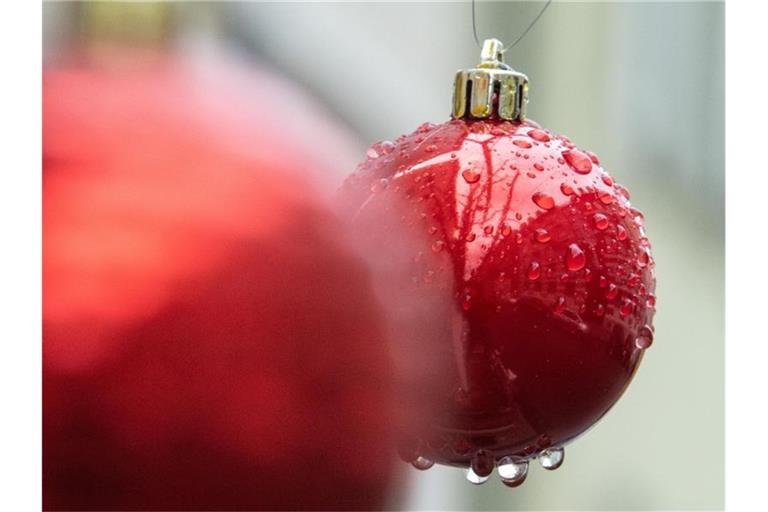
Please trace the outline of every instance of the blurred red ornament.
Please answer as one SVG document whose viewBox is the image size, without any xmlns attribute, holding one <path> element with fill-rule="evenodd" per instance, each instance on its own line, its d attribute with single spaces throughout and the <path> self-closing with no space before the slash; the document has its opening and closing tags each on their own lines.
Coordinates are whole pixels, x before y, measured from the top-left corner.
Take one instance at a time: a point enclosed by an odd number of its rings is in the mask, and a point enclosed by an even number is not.
<svg viewBox="0 0 768 512">
<path fill-rule="evenodd" d="M 597 157 L 519 115 L 528 80 L 519 84 L 516 112 L 511 122 L 492 114 L 485 119 L 456 119 L 440 125 L 424 124 L 412 134 L 372 146 L 365 161 L 345 183 L 344 194 L 357 239 L 373 266 L 381 296 L 389 311 L 395 354 L 409 419 L 402 426 L 402 457 L 422 470 L 436 463 L 470 467 L 468 478 L 474 483 L 484 483 L 495 466 L 506 485 L 519 486 L 527 474 L 528 460 L 537 457 L 546 469 L 556 469 L 563 461 L 563 446 L 599 420 L 624 392 L 653 337 L 654 267 L 640 212 L 629 205 L 629 194 L 601 168 Z M 497 111 L 505 100 L 492 80 L 476 84 L 488 84 L 488 113 Z M 469 91 L 465 105 L 484 106 Z M 463 84 L 457 85 L 457 96 L 464 93 Z M 510 72 L 503 77 L 524 76 Z"/>
<path fill-rule="evenodd" d="M 44 397 L 44 507 L 48 509 L 363 509 L 384 507 L 394 478 L 390 454 L 390 375 L 382 324 L 364 267 L 345 245 L 342 231 L 329 211 L 323 182 L 352 152 L 342 133 L 296 90 L 266 74 L 230 66 L 165 58 L 145 68 L 108 72 L 86 68 L 45 72 L 43 105 L 44 219 Z"/>
</svg>

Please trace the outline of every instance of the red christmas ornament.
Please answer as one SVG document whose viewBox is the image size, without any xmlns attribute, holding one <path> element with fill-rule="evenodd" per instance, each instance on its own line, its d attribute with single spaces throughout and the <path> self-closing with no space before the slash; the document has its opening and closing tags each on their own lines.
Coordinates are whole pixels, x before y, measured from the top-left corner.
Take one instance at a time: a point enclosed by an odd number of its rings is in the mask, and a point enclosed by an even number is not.
<svg viewBox="0 0 768 512">
<path fill-rule="evenodd" d="M 524 118 L 528 78 L 503 65 L 497 40 L 488 40 L 479 67 L 457 74 L 453 120 L 440 125 L 425 124 L 409 135 L 375 145 L 343 188 L 358 244 L 368 256 L 382 301 L 389 310 L 393 352 L 399 365 L 403 399 L 401 456 L 421 470 L 435 463 L 467 467 L 469 481 L 483 484 L 496 466 L 503 483 L 513 487 L 525 480 L 529 460 L 537 458 L 545 469 L 556 469 L 563 461 L 563 446 L 597 422 L 623 394 L 653 338 L 654 265 L 640 212 L 629 205 L 629 193 L 603 170 L 596 155 Z"/>
<path fill-rule="evenodd" d="M 44 73 L 43 164 L 43 503 L 46 510 L 378 510 L 392 503 L 399 465 L 391 448 L 390 367 L 381 318 L 364 265 L 350 250 L 317 175 L 332 173 L 335 166 L 322 156 L 327 151 L 342 159 L 348 154 L 341 132 L 290 86 L 265 73 L 217 63 L 180 60 L 169 55 L 152 67 L 113 71 L 91 66 L 51 70 Z M 289 117 L 262 101 L 267 96 L 278 105 L 303 105 Z M 120 51 L 109 62 L 133 57 Z M 361 465 L 361 456 L 377 462 Z"/>
</svg>

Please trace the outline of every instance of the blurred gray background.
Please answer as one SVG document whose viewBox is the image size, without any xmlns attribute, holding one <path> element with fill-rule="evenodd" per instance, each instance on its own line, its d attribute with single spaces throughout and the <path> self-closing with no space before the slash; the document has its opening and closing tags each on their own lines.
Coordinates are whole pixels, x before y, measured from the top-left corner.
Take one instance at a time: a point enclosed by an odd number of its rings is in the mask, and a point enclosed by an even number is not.
<svg viewBox="0 0 768 512">
<path fill-rule="evenodd" d="M 527 481 L 520 489 L 506 489 L 495 479 L 478 488 L 467 483 L 461 471 L 437 466 L 425 472 L 410 471 L 405 500 L 392 506 L 408 509 L 562 509 L 580 510 L 723 509 L 724 501 L 724 7 L 722 2 L 554 2 L 527 37 L 507 54 L 507 62 L 531 78 L 529 116 L 551 130 L 567 135 L 578 145 L 596 152 L 607 171 L 632 191 L 632 203 L 644 212 L 658 268 L 656 340 L 624 397 L 598 425 L 567 448 L 564 466 L 551 474 L 533 465 Z M 177 3 L 163 6 L 163 28 L 171 34 L 162 40 L 186 52 L 203 51 L 209 45 L 223 46 L 300 83 L 359 138 L 361 157 L 367 144 L 409 132 L 424 121 L 440 122 L 448 118 L 453 72 L 477 63 L 479 51 L 472 36 L 469 2 L 400 3 Z M 513 41 L 539 10 L 541 2 L 477 2 L 478 36 Z M 52 63 L 78 32 L 82 4 L 50 3 L 44 5 L 44 60 Z M 133 12 L 141 23 L 155 19 L 151 4 Z"/>
</svg>

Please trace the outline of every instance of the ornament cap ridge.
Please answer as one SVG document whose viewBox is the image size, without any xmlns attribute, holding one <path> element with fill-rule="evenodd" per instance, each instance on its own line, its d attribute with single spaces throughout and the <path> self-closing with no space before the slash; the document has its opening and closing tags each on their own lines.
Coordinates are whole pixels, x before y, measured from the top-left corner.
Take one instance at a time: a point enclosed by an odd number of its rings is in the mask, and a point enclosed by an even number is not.
<svg viewBox="0 0 768 512">
<path fill-rule="evenodd" d="M 484 119 L 494 117 L 512 121 L 523 121 L 526 116 L 529 89 L 527 76 L 514 70 L 503 61 L 503 44 L 499 39 L 491 38 L 484 41 L 481 52 L 481 61 L 475 68 L 458 71 L 455 77 L 454 86 L 452 118 Z"/>
</svg>

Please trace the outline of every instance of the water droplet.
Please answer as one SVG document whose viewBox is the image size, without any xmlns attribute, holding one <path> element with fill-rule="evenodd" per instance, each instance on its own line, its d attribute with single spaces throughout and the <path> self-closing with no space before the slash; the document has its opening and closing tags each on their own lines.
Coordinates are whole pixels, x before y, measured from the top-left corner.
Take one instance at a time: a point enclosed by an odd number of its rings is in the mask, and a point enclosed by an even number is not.
<svg viewBox="0 0 768 512">
<path fill-rule="evenodd" d="M 617 297 L 618 293 L 618 288 L 615 284 L 611 283 L 610 283 L 607 288 L 605 295 L 607 299 L 611 300 Z"/>
<path fill-rule="evenodd" d="M 654 334 L 652 329 L 649 325 L 644 325 L 639 331 L 637 336 L 635 340 L 635 344 L 637 348 L 643 350 L 648 348 L 652 345 L 653 341 Z"/>
<path fill-rule="evenodd" d="M 554 201 L 552 197 L 544 193 L 540 192 L 533 193 L 532 199 L 535 204 L 541 208 L 545 210 L 551 210 L 554 206 Z"/>
<path fill-rule="evenodd" d="M 627 232 L 625 228 L 621 225 L 617 225 L 617 239 L 621 241 L 626 240 L 627 236 Z"/>
<path fill-rule="evenodd" d="M 431 153 L 437 150 L 437 146 L 433 144 L 430 144 L 432 145 L 428 145 L 425 149 L 425 152 L 430 153 Z"/>
<path fill-rule="evenodd" d="M 602 304 L 597 304 L 594 309 L 593 311 L 596 316 L 601 317 L 604 315 L 605 311 L 605 306 Z"/>
<path fill-rule="evenodd" d="M 619 310 L 621 317 L 625 317 L 630 315 L 634 310 L 635 305 L 631 300 L 627 299 L 622 303 L 622 305 Z"/>
<path fill-rule="evenodd" d="M 575 242 L 569 245 L 567 254 L 566 259 L 566 264 L 569 271 L 576 271 L 580 270 L 585 267 L 586 261 L 586 257 L 583 251 Z"/>
<path fill-rule="evenodd" d="M 544 166 L 541 164 L 537 162 L 533 164 L 533 167 L 538 171 L 544 171 Z"/>
<path fill-rule="evenodd" d="M 562 313 L 565 309 L 565 298 L 563 297 L 559 297 L 555 305 L 554 310 L 555 313 Z"/>
<path fill-rule="evenodd" d="M 600 163 L 599 159 L 596 154 L 590 151 L 586 151 L 585 153 L 586 153 L 595 165 L 600 165 Z"/>
<path fill-rule="evenodd" d="M 605 174 L 603 174 L 601 178 L 604 183 L 608 186 L 612 186 L 614 184 L 613 179 L 609 176 Z"/>
<path fill-rule="evenodd" d="M 598 197 L 601 202 L 606 205 L 610 204 L 614 202 L 614 197 L 611 193 L 603 191 L 599 193 L 598 192 Z"/>
<path fill-rule="evenodd" d="M 476 236 L 472 231 L 465 236 L 465 240 L 468 242 L 471 242 L 475 240 L 476 238 Z"/>
<path fill-rule="evenodd" d="M 549 232 L 545 229 L 543 228 L 537 228 L 535 232 L 535 238 L 538 242 L 542 243 L 546 243 L 550 241 L 551 240 L 551 236 Z"/>
<path fill-rule="evenodd" d="M 376 193 L 380 192 L 384 190 L 388 187 L 389 181 L 388 179 L 384 178 L 382 178 L 382 179 L 374 181 L 370 188 L 370 189 L 372 193 Z"/>
<path fill-rule="evenodd" d="M 480 178 L 480 173 L 475 172 L 469 169 L 466 170 L 462 172 L 462 176 L 467 183 L 472 184 L 478 182 Z"/>
<path fill-rule="evenodd" d="M 644 268 L 648 265 L 649 261 L 649 255 L 647 251 L 643 250 L 641 250 L 637 258 L 637 264 L 640 268 Z"/>
<path fill-rule="evenodd" d="M 501 227 L 500 233 L 503 234 L 501 235 L 506 237 L 512 234 L 512 229 L 509 225 L 505 224 Z"/>
<path fill-rule="evenodd" d="M 593 163 L 589 156 L 578 150 L 573 149 L 564 151 L 562 154 L 565 160 L 571 167 L 574 171 L 580 174 L 589 174 L 592 169 Z"/>
<path fill-rule="evenodd" d="M 482 477 L 478 475 L 470 468 L 466 472 L 466 477 L 469 482 L 476 485 L 480 485 L 486 482 L 489 478 L 489 476 Z"/>
<path fill-rule="evenodd" d="M 620 193 L 623 196 L 628 200 L 630 199 L 630 192 L 624 187 L 622 185 L 616 184 L 616 188 Z"/>
<path fill-rule="evenodd" d="M 656 298 L 654 294 L 649 294 L 646 301 L 648 306 L 650 307 L 654 307 L 656 303 Z"/>
<path fill-rule="evenodd" d="M 417 129 L 417 133 L 426 133 L 432 130 L 436 125 L 432 123 L 428 122 L 424 122 L 426 123 L 422 123 Z"/>
<path fill-rule="evenodd" d="M 509 487 L 516 487 L 522 484 L 527 477 L 529 465 L 528 461 L 521 461 L 517 462 L 511 457 L 505 457 L 499 461 L 498 472 L 499 476 L 504 484 Z"/>
<path fill-rule="evenodd" d="M 367 157 L 373 159 L 378 158 L 379 156 L 391 153 L 395 147 L 394 143 L 390 141 L 384 140 L 376 143 L 369 148 L 366 153 Z"/>
<path fill-rule="evenodd" d="M 544 469 L 551 470 L 556 470 L 562 465 L 564 458 L 564 452 L 563 448 L 550 448 L 541 452 L 538 457 L 540 464 Z"/>
<path fill-rule="evenodd" d="M 569 196 L 573 194 L 574 193 L 574 189 L 569 185 L 564 182 L 560 184 L 560 189 L 561 191 L 564 195 Z"/>
<path fill-rule="evenodd" d="M 434 226 L 432 226 L 428 229 L 428 233 L 431 235 L 433 235 L 438 232 L 438 228 Z"/>
<path fill-rule="evenodd" d="M 419 470 L 426 470 L 430 468 L 434 465 L 434 462 L 427 458 L 423 456 L 418 456 L 412 463 L 413 467 Z"/>
<path fill-rule="evenodd" d="M 594 213 L 593 219 L 595 226 L 598 230 L 604 230 L 608 227 L 609 223 L 608 218 L 604 215 L 600 213 Z"/>
<path fill-rule="evenodd" d="M 484 227 L 484 233 L 489 236 L 493 234 L 494 229 L 492 225 L 489 225 Z"/>
<path fill-rule="evenodd" d="M 472 470 L 478 477 L 487 477 L 492 473 L 495 466 L 494 456 L 490 451 L 484 450 L 478 450 L 473 457 L 470 464 Z"/>
<path fill-rule="evenodd" d="M 532 147 L 532 145 L 528 140 L 522 139 L 516 139 L 511 142 L 516 146 L 522 148 L 527 149 Z"/>
<path fill-rule="evenodd" d="M 533 139 L 540 142 L 548 142 L 551 140 L 549 135 L 546 131 L 538 129 L 533 129 L 526 134 Z"/>
<path fill-rule="evenodd" d="M 527 272 L 527 276 L 529 280 L 533 281 L 537 280 L 540 276 L 540 264 L 534 261 L 530 265 Z"/>
<path fill-rule="evenodd" d="M 433 243 L 431 247 L 432 251 L 436 253 L 441 252 L 444 247 L 444 242 L 439 240 Z"/>
<path fill-rule="evenodd" d="M 604 288 L 608 286 L 609 282 L 607 278 L 605 276 L 601 275 L 599 277 L 598 283 L 600 288 Z"/>
</svg>

